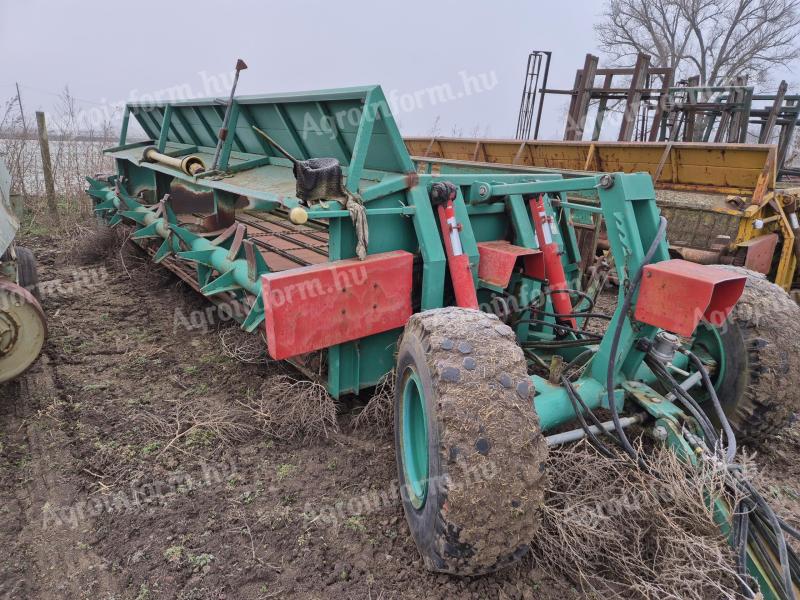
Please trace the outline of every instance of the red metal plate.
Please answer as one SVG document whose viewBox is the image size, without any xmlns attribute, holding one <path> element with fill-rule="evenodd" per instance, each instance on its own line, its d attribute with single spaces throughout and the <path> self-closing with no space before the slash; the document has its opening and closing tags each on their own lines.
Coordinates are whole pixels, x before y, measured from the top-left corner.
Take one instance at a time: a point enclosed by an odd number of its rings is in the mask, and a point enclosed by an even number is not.
<svg viewBox="0 0 800 600">
<path fill-rule="evenodd" d="M 769 273 L 771 269 L 774 256 L 779 237 L 777 233 L 771 233 L 751 239 L 739 245 L 747 248 L 745 262 L 745 268 L 765 274 Z"/>
<path fill-rule="evenodd" d="M 725 269 L 706 265 L 702 265 L 679 259 L 675 259 L 645 266 L 635 311 L 635 319 L 684 336 L 691 336 L 702 318 L 715 325 L 722 325 L 744 290 L 746 277 Z"/>
<path fill-rule="evenodd" d="M 268 353 L 275 359 L 283 359 L 317 350 L 403 326 L 412 314 L 411 299 L 413 255 L 405 250 L 369 255 L 365 260 L 348 259 L 263 275 L 262 280 Z"/>
<path fill-rule="evenodd" d="M 505 289 L 508 285 L 513 271 L 518 259 L 523 258 L 524 264 L 524 272 L 531 277 L 538 279 L 544 279 L 544 265 L 541 250 L 515 246 L 504 240 L 478 242 L 478 247 L 480 255 L 479 270 L 479 279 Z"/>
</svg>

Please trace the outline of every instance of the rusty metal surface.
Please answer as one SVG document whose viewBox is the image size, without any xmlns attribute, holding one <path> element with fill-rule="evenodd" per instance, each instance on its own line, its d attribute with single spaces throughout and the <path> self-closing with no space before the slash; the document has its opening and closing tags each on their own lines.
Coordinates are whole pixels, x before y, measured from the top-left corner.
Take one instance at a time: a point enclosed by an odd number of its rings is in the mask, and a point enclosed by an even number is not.
<svg viewBox="0 0 800 600">
<path fill-rule="evenodd" d="M 668 235 L 670 245 L 680 247 L 686 247 L 707 250 L 720 246 L 726 247 L 734 243 L 737 237 L 741 216 L 717 211 L 663 205 L 660 209 L 669 222 Z"/>
<path fill-rule="evenodd" d="M 308 225 L 298 225 L 276 218 L 262 218 L 254 214 L 238 212 L 235 219 L 246 226 L 248 239 L 252 240 L 259 249 L 271 271 L 275 272 L 297 267 L 325 263 L 328 257 L 328 232 L 318 230 Z"/>
<path fill-rule="evenodd" d="M 540 167 L 571 171 L 646 172 L 653 176 L 657 188 L 715 191 L 730 193 L 753 192 L 759 184 L 762 173 L 766 173 L 765 184 L 767 189 L 775 189 L 775 168 L 767 168 L 777 148 L 771 145 L 708 143 L 688 142 L 648 142 L 530 141 L 464 138 L 431 138 L 411 137 L 405 139 L 407 148 L 415 160 L 432 158 L 529 167 Z"/>
<path fill-rule="evenodd" d="M 726 262 L 732 262 L 733 257 L 723 257 L 721 250 L 708 250 L 677 246 L 670 246 L 671 254 L 676 254 L 681 258 L 695 263 L 712 265 Z"/>
</svg>

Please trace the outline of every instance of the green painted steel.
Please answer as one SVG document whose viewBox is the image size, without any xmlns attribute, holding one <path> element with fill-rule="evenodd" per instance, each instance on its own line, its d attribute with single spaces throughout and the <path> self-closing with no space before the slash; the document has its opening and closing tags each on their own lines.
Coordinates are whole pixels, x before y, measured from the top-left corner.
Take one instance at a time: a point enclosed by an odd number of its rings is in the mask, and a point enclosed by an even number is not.
<svg viewBox="0 0 800 600">
<path fill-rule="evenodd" d="M 11 176 L 3 161 L 0 159 L 0 256 L 4 253 L 11 244 L 19 227 L 19 222 L 13 206 L 11 202 Z"/>
<path fill-rule="evenodd" d="M 335 157 L 346 167 L 393 172 L 411 172 L 414 168 L 401 137 L 396 134 L 396 126 L 380 86 L 367 86 L 343 89 L 298 93 L 235 97 L 233 104 L 235 113 L 230 116 L 228 153 L 232 156 L 244 154 L 280 157 L 251 127 L 256 126 L 264 131 L 296 158 Z M 195 145 L 202 149 L 213 150 L 217 143 L 216 133 L 222 125 L 224 106 L 215 98 L 164 102 L 131 102 L 126 108 L 150 138 L 166 144 Z M 126 137 L 121 137 L 119 146 L 126 145 Z"/>
<path fill-rule="evenodd" d="M 428 433 L 428 426 L 423 387 L 415 370 L 406 378 L 402 396 L 401 446 L 402 445 L 404 477 L 408 487 L 409 499 L 416 510 L 420 510 L 424 506 L 427 496 L 427 485 L 429 476 Z"/>
<path fill-rule="evenodd" d="M 362 200 L 369 229 L 369 254 L 401 249 L 415 254 L 413 304 L 416 311 L 454 304 L 438 217 L 429 192 L 434 184 L 447 182 L 456 186 L 455 211 L 480 302 L 487 306 L 513 298 L 518 319 L 514 329 L 529 361 L 545 364 L 556 354 L 567 361 L 588 350 L 595 351 L 574 386 L 589 409 L 609 406 L 609 394 L 619 410 L 639 405 L 670 430 L 670 440 L 682 452 L 688 447 L 680 426 L 691 421 L 653 388 L 656 379 L 643 362 L 644 353 L 638 344 L 653 340 L 658 330 L 616 309 L 608 329 L 622 328 L 614 358 L 609 336 L 596 344 L 579 339 L 573 332 L 556 337 L 554 316 L 531 320 L 533 302 L 542 299 L 544 312 L 554 313 L 546 283 L 516 272 L 505 290 L 479 280 L 479 242 L 504 240 L 529 249 L 539 248 L 527 200 L 541 194 L 568 279 L 579 288 L 581 258 L 572 223 L 580 217 L 604 219 L 611 251 L 620 279 L 620 300 L 658 232 L 659 216 L 652 180 L 645 174 L 585 174 L 487 169 L 442 165 L 439 173 L 411 161 L 380 86 L 303 93 L 237 97 L 232 106 L 229 135 L 222 147 L 219 170 L 189 175 L 164 164 L 141 161 L 144 148 L 154 145 L 170 157 L 196 156 L 210 166 L 225 108 L 215 99 L 127 105 L 120 143 L 106 152 L 116 160 L 116 174 L 103 179 L 89 178 L 89 193 L 95 201 L 95 210 L 113 225 L 123 222 L 135 225 L 134 240 L 159 242 L 151 248 L 154 260 L 192 269 L 198 289 L 207 296 L 231 296 L 249 309 L 239 320 L 251 332 L 265 319 L 260 279 L 270 268 L 243 226 L 234 222 L 237 207 L 245 203 L 248 212 L 285 220 L 288 211 L 303 204 L 296 196 L 292 164 L 252 129 L 257 126 L 298 159 L 334 157 L 341 163 L 347 189 Z M 335 398 L 374 386 L 394 368 L 394 355 L 401 330 L 392 330 L 325 349 L 322 359 L 324 384 Z M 424 507 L 429 461 L 425 404 L 418 376 L 413 373 L 404 383 L 401 419 L 404 469 L 414 507 Z M 334 200 L 306 208 L 308 216 L 328 235 L 327 261 L 353 258 L 357 238 L 348 210 Z M 532 403 L 544 432 L 575 419 L 576 414 L 564 388 L 532 375 L 535 393 Z M 215 221 L 225 225 L 211 237 L 179 221 L 171 197 L 210 197 Z M 151 139 L 141 143 L 127 143 L 127 122 L 132 115 Z M 658 244 L 654 262 L 669 259 L 667 242 Z M 606 390 L 607 368 L 614 359 L 614 390 Z M 570 341 L 570 348 L 552 349 L 552 341 Z M 728 523 L 729 514 L 721 512 L 720 524 Z M 719 366 L 725 356 L 712 356 Z"/>
</svg>

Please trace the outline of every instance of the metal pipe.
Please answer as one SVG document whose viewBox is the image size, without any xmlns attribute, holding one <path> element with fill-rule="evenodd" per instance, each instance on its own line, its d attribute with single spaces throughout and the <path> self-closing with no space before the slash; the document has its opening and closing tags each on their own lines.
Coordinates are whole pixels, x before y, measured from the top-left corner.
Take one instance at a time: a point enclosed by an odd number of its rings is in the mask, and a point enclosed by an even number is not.
<svg viewBox="0 0 800 600">
<path fill-rule="evenodd" d="M 235 68 L 235 75 L 230 94 L 226 107 L 222 125 L 218 133 L 218 139 L 212 164 L 212 170 L 216 170 L 218 165 L 221 151 L 223 144 L 227 137 L 230 118 L 231 107 L 232 107 L 236 89 L 238 82 L 240 71 L 246 69 L 247 65 L 242 59 L 238 59 Z"/>
<path fill-rule="evenodd" d="M 154 162 L 171 167 L 193 176 L 205 171 L 205 166 L 201 158 L 192 155 L 181 157 L 174 157 L 161 153 L 154 147 L 149 147 L 144 150 L 143 159 L 148 162 Z"/>
<path fill-rule="evenodd" d="M 684 390 L 687 391 L 693 387 L 701 381 L 702 374 L 698 371 L 688 377 L 682 382 L 678 385 Z M 672 402 L 676 400 L 676 396 L 672 391 L 664 397 L 667 401 Z"/>
<path fill-rule="evenodd" d="M 550 51 L 545 51 L 546 58 L 546 62 L 542 85 L 539 93 L 540 97 L 539 104 L 537 112 L 536 123 L 533 137 L 534 141 L 538 139 L 539 132 L 545 95 L 545 91 L 548 81 L 551 53 Z"/>
<path fill-rule="evenodd" d="M 548 447 L 559 445 L 580 440 L 587 436 L 584 429 L 580 428 L 548 436 L 545 439 Z M 628 427 L 634 424 L 642 423 L 647 413 L 639 413 L 633 416 L 620 419 L 621 427 Z M 603 431 L 608 432 L 614 429 L 614 421 L 607 421 L 600 424 Z M 596 435 L 600 433 L 601 429 L 594 425 L 588 427 L 592 433 Z"/>
</svg>

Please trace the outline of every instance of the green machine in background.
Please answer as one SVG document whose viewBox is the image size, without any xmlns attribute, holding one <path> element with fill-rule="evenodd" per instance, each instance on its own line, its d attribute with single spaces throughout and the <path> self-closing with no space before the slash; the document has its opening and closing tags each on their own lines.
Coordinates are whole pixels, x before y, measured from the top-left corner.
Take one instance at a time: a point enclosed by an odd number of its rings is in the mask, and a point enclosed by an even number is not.
<svg viewBox="0 0 800 600">
<path fill-rule="evenodd" d="M 435 175 L 411 161 L 380 86 L 293 94 L 238 97 L 227 103 L 214 99 L 128 105 L 120 144 L 106 152 L 115 159 L 116 173 L 87 179 L 96 210 L 111 226 L 123 222 L 136 228 L 131 238 L 212 301 L 228 303 L 246 331 L 264 330 L 271 357 L 287 360 L 338 397 L 370 388 L 395 369 L 395 439 L 404 508 L 416 545 L 430 570 L 473 576 L 499 569 L 524 556 L 535 531 L 543 497 L 547 446 L 587 437 L 606 452 L 609 436 L 646 467 L 626 436 L 626 427 L 639 424 L 690 462 L 711 461 L 734 465 L 737 439 L 755 440 L 781 425 L 798 406 L 798 357 L 780 355 L 780 338 L 787 331 L 800 335 L 799 309 L 782 290 L 749 272 L 671 260 L 651 180 L 647 174 L 608 174 L 565 178 L 554 170 L 521 173 L 442 168 Z M 761 591 L 767 598 L 790 598 L 799 581 L 797 557 L 786 547 L 784 533 L 789 530 L 732 467 L 729 486 L 744 491 L 748 510 L 730 506 L 726 497 L 709 497 L 723 531 L 738 549 L 744 594 Z M 596 290 L 580 290 L 581 258 L 572 223 L 585 218 L 603 219 L 620 286 L 615 314 L 602 316 L 594 309 Z M 739 296 L 770 296 L 774 312 L 761 323 L 736 307 Z M 126 127 L 133 116 L 150 139 L 128 144 Z M 588 321 L 609 320 L 605 335 L 587 328 Z M 593 411 L 603 408 L 612 419 L 601 423 Z M 579 429 L 552 434 L 573 421 Z"/>
<path fill-rule="evenodd" d="M 13 243 L 19 226 L 17 207 L 12 203 L 11 188 L 11 176 L 4 163 L 0 160 L 0 383 L 16 378 L 32 365 L 41 352 L 47 333 L 46 320 L 38 299 L 38 277 L 34 255 L 30 250 Z"/>
</svg>

